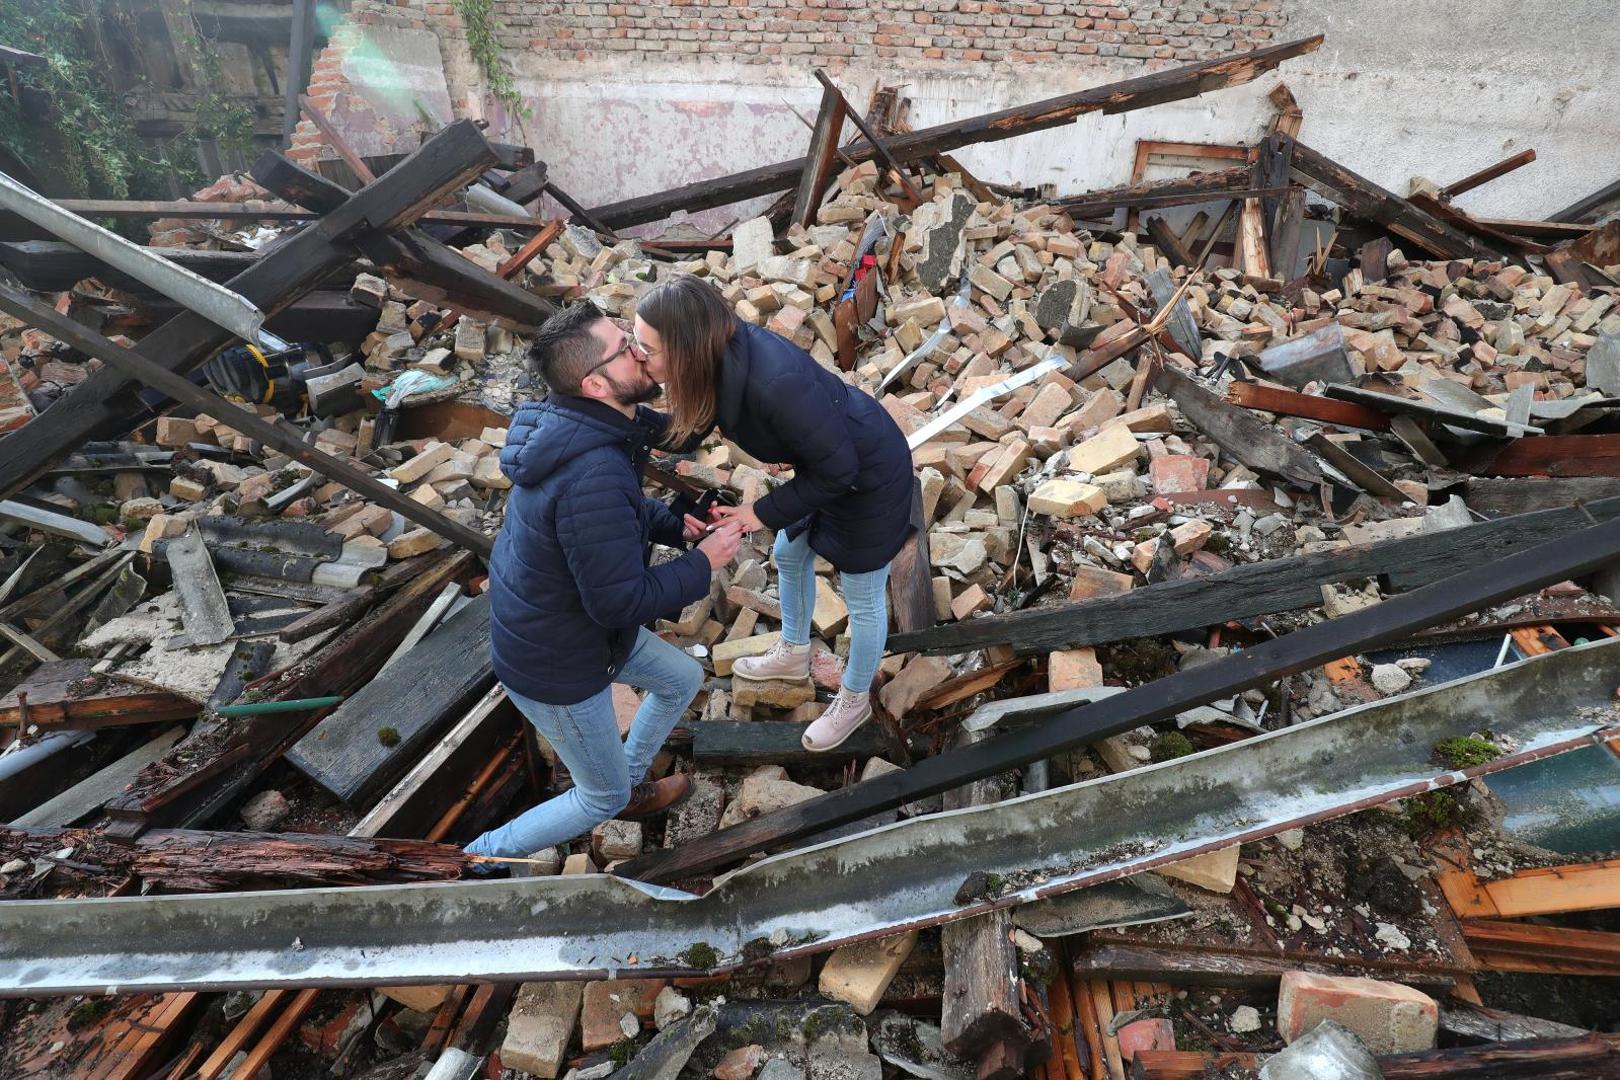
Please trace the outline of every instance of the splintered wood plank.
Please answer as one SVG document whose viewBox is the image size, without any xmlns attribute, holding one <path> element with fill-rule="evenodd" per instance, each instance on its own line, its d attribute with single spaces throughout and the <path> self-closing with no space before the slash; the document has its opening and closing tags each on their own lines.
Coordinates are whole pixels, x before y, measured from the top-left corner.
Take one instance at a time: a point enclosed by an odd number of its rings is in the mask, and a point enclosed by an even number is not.
<svg viewBox="0 0 1620 1080">
<path fill-rule="evenodd" d="M 0 698 L 0 724 L 17 724 L 21 719 L 21 695 L 26 694 L 28 721 L 45 729 L 87 729 L 112 726 L 169 722 L 196 716 L 197 705 L 180 696 L 93 671 L 96 660 L 89 658 L 69 658 L 40 665 L 20 684 Z"/>
<path fill-rule="evenodd" d="M 197 1080 L 217 1080 L 237 1053 L 242 1050 L 267 1021 L 293 997 L 295 991 L 284 989 L 272 989 L 264 992 L 236 1024 L 198 1069 Z"/>
<path fill-rule="evenodd" d="M 1440 189 L 1440 195 L 1448 200 L 1500 177 L 1536 160 L 1537 156 L 1535 149 L 1530 148 L 1482 169 Z"/>
<path fill-rule="evenodd" d="M 465 606 L 396 663 L 386 674 L 372 680 L 330 714 L 288 751 L 286 760 L 339 798 L 351 803 L 375 794 L 407 768 L 453 717 L 461 714 L 493 681 L 488 651 L 490 600 L 486 593 Z"/>
<path fill-rule="evenodd" d="M 1480 475 L 1504 477 L 1620 477 L 1620 435 L 1548 435 L 1515 439 L 1493 453 L 1487 450 L 1469 462 L 1468 471 Z"/>
<path fill-rule="evenodd" d="M 1095 1005 L 1099 1039 L 1109 1080 L 1125 1080 L 1125 1064 L 1122 1057 L 1117 1037 L 1108 1031 L 1116 1014 L 1111 1001 L 1108 979 L 1095 978 L 1088 981 L 1087 988 Z"/>
<path fill-rule="evenodd" d="M 1494 910 L 1477 914 L 1494 914 L 1508 918 L 1620 907 L 1620 859 L 1567 866 L 1543 868 L 1522 871 L 1510 877 L 1482 884 L 1481 888 Z"/>
</svg>

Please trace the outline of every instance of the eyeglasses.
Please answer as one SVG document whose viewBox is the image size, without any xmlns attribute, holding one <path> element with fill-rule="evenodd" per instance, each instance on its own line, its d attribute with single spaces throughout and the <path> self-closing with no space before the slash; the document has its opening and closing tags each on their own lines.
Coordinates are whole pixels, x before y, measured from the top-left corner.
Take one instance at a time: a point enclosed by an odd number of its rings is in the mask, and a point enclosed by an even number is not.
<svg viewBox="0 0 1620 1080">
<path fill-rule="evenodd" d="M 581 380 L 615 361 L 627 352 L 633 355 L 638 351 L 639 346 L 632 334 L 617 320 L 613 320 L 615 326 L 621 329 L 625 336 L 618 348 L 585 373 Z"/>
</svg>

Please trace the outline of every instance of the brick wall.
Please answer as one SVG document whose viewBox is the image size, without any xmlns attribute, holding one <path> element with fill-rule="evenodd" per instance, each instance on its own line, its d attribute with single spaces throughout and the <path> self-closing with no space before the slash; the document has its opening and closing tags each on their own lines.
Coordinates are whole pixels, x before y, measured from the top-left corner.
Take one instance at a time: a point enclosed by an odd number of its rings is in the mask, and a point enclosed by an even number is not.
<svg viewBox="0 0 1620 1080">
<path fill-rule="evenodd" d="M 507 49 L 536 52 L 555 60 L 634 59 L 678 61 L 703 55 L 736 63 L 842 66 L 873 60 L 919 64 L 968 61 L 1048 63 L 1086 56 L 1166 61 L 1197 61 L 1269 44 L 1285 23 L 1282 0 L 1130 0 L 1110 6 L 946 0 L 665 0 L 662 4 L 496 0 L 494 9 Z"/>
</svg>

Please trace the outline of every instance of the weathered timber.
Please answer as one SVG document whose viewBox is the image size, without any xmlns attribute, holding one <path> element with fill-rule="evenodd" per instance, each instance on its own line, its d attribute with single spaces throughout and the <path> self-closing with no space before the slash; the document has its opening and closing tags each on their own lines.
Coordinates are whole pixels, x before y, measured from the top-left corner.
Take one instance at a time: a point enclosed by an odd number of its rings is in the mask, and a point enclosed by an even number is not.
<svg viewBox="0 0 1620 1080">
<path fill-rule="evenodd" d="M 1338 426 L 1377 431 L 1388 431 L 1391 425 L 1390 417 L 1376 411 L 1350 403 L 1254 382 L 1234 381 L 1228 387 L 1226 400 L 1234 404 L 1279 415 L 1315 419 Z"/>
<path fill-rule="evenodd" d="M 1130 1080 L 1201 1080 L 1212 1075 L 1250 1075 L 1257 1069 L 1262 1059 L 1261 1055 L 1241 1052 L 1212 1052 L 1169 1050 L 1138 1050 L 1131 1064 Z"/>
<path fill-rule="evenodd" d="M 1546 245 L 1483 222 L 1427 191 L 1414 191 L 1408 197 L 1414 207 L 1465 234 L 1472 235 L 1505 251 L 1544 253 L 1550 250 Z"/>
<path fill-rule="evenodd" d="M 455 847 L 421 841 L 297 834 L 155 830 L 130 843 L 112 842 L 90 830 L 23 829 L 0 826 L 0 847 L 7 859 L 25 854 L 38 857 L 65 847 L 73 848 L 73 862 L 100 870 L 110 877 L 134 876 L 169 891 L 205 891 L 322 886 L 454 879 L 461 875 L 467 858 Z"/>
<path fill-rule="evenodd" d="M 1013 910 L 1001 908 L 979 916 L 946 924 L 941 930 L 945 972 L 941 1020 L 942 1040 L 949 1051 L 963 1058 L 981 1052 L 997 1042 L 1011 1040 L 1025 1046 L 1032 1035 L 1024 1021 L 1019 996 L 1018 953 L 1012 942 Z M 1000 801 L 1004 793 L 998 777 L 982 778 L 944 795 L 944 809 L 948 811 Z M 959 745 L 969 748 L 992 737 L 989 730 L 963 731 Z"/>
<path fill-rule="evenodd" d="M 838 90 L 829 84 L 823 84 L 821 100 L 812 135 L 805 168 L 800 178 L 792 210 L 792 222 L 802 226 L 813 224 L 832 172 L 846 115 L 846 104 Z"/>
<path fill-rule="evenodd" d="M 487 594 L 473 600 L 409 652 L 382 677 L 371 681 L 287 751 L 286 760 L 336 796 L 351 804 L 377 793 L 397 778 L 443 728 L 486 690 L 494 677 L 488 654 L 490 603 Z M 391 727 L 396 738 L 385 740 L 379 733 Z"/>
<path fill-rule="evenodd" d="M 1517 439 L 1497 447 L 1483 447 L 1462 458 L 1460 464 L 1469 472 L 1485 476 L 1508 477 L 1620 477 L 1620 435 L 1546 435 Z"/>
<path fill-rule="evenodd" d="M 1402 639 L 1419 630 L 1607 565 L 1620 553 L 1620 521 L 1609 520 L 1493 560 L 1472 563 L 1454 547 L 1448 553 L 1447 568 L 1468 567 L 1447 578 L 1368 608 L 1267 641 L 1234 655 L 1157 680 L 966 749 L 927 758 L 901 771 L 881 776 L 714 833 L 675 848 L 638 856 L 616 869 L 621 875 L 655 881 L 676 880 L 954 787 L 1176 715 L 1191 707 L 1357 652 Z M 1433 536 L 1459 538 L 1471 530 L 1457 529 Z M 1348 561 L 1348 553 L 1333 554 Z"/>
<path fill-rule="evenodd" d="M 1588 1080 L 1620 1073 L 1620 1047 L 1597 1034 L 1570 1039 L 1542 1039 L 1382 1056 L 1377 1059 L 1384 1080 L 1482 1080 L 1535 1077 L 1544 1080 Z"/>
<path fill-rule="evenodd" d="M 1200 203 L 1229 198 L 1246 198 L 1266 193 L 1279 194 L 1286 189 L 1286 181 L 1270 187 L 1262 187 L 1254 183 L 1252 170 L 1245 166 L 1097 190 L 1061 200 L 1053 204 L 1073 217 L 1093 219 L 1105 217 L 1123 208 L 1140 209 L 1163 208 Z"/>
<path fill-rule="evenodd" d="M 173 218 L 196 220 L 228 219 L 245 219 L 290 222 L 308 221 L 320 216 L 310 210 L 271 204 L 176 200 L 172 201 L 99 200 L 94 199 L 60 199 L 52 201 L 61 208 L 86 217 L 107 217 L 120 219 Z M 422 224 L 521 230 L 542 228 L 543 219 L 516 218 L 509 215 L 467 211 L 423 211 L 419 218 Z M 482 172 L 482 167 L 456 187 L 462 186 Z"/>
<path fill-rule="evenodd" d="M 236 645 L 220 678 L 207 703 L 208 709 L 216 709 L 234 704 L 250 683 L 266 672 L 276 650 L 275 642 L 267 640 L 242 640 Z"/>
<path fill-rule="evenodd" d="M 1399 503 L 1407 501 L 1408 496 L 1378 471 L 1356 457 L 1341 445 L 1329 439 L 1322 432 L 1315 432 L 1304 443 L 1329 465 L 1345 476 L 1364 492 Z"/>
<path fill-rule="evenodd" d="M 1125 932 L 1096 931 L 1068 947 L 1071 969 L 1078 975 L 1183 984 L 1259 987 L 1275 987 L 1286 970 L 1301 970 L 1330 975 L 1366 975 L 1433 988 L 1454 986 L 1456 975 L 1467 973 L 1461 966 L 1429 959 L 1420 964 L 1396 958 L 1372 960 L 1358 956 L 1294 950 L 1283 951 L 1256 945 L 1202 944 L 1177 940 L 1174 944 L 1140 939 Z"/>
<path fill-rule="evenodd" d="M 254 781 L 315 719 L 290 723 L 286 715 L 270 715 L 229 719 L 212 716 L 198 723 L 172 753 L 142 772 L 127 792 L 108 803 L 108 810 L 126 833 L 182 816 L 202 820 Z M 396 589 L 371 617 L 363 621 L 297 664 L 256 687 L 265 700 L 297 700 L 329 694 L 347 694 L 366 683 L 448 579 L 468 573 L 472 556 L 461 553 L 448 556 L 426 556 L 390 567 L 378 589 Z M 414 572 L 413 578 L 389 577 L 398 568 Z M 238 761 L 246 763 L 229 776 L 223 775 Z"/>
<path fill-rule="evenodd" d="M 1490 516 L 1505 516 L 1570 506 L 1576 502 L 1609 499 L 1620 495 L 1620 477 L 1520 478 L 1476 478 L 1468 479 L 1463 490 L 1463 497 L 1469 508 Z"/>
<path fill-rule="evenodd" d="M 1258 470 L 1307 488 L 1319 485 L 1324 479 L 1313 457 L 1247 411 L 1230 405 L 1191 376 L 1165 364 L 1157 370 L 1156 381 L 1161 390 L 1174 400 L 1193 425 L 1235 459 Z"/>
<path fill-rule="evenodd" d="M 818 69 L 813 73 L 825 89 L 830 91 L 843 103 L 845 112 L 872 149 L 875 155 L 885 168 L 893 173 L 906 196 L 916 204 L 924 201 L 922 195 L 907 176 L 901 164 L 893 155 L 884 139 L 880 138 L 857 109 L 851 108 L 841 92 L 822 69 Z"/>
<path fill-rule="evenodd" d="M 1587 1030 L 1570 1025 L 1495 1009 L 1453 1001 L 1442 1007 L 1440 1017 L 1440 1030 L 1453 1035 L 1486 1042 L 1501 1042 L 1543 1038 L 1578 1038 L 1587 1034 Z"/>
<path fill-rule="evenodd" d="M 1175 264 L 1188 267 L 1194 267 L 1194 259 L 1192 254 L 1184 245 L 1181 238 L 1176 235 L 1162 215 L 1146 215 L 1143 219 L 1143 227 L 1160 251 Z"/>
<path fill-rule="evenodd" d="M 1009 138 L 1070 123 L 1080 115 L 1093 112 L 1120 113 L 1199 95 L 1212 90 L 1247 83 L 1285 61 L 1315 51 L 1324 39 L 1318 35 L 1260 50 L 1134 78 L 1022 106 L 900 134 L 887 140 L 888 149 L 900 163 L 931 157 L 960 147 Z M 657 221 L 681 210 L 696 211 L 790 189 L 803 174 L 807 159 L 803 157 L 594 208 L 593 215 L 616 228 Z M 875 149 L 863 141 L 844 146 L 843 152 L 858 163 L 875 154 Z"/>
<path fill-rule="evenodd" d="M 1501 259 L 1500 253 L 1418 208 L 1410 202 L 1368 180 L 1297 140 L 1293 141 L 1291 171 L 1298 181 L 1357 216 L 1373 221 L 1441 258 Z"/>
<path fill-rule="evenodd" d="M 1151 290 L 1154 302 L 1158 307 L 1155 317 L 1163 314 L 1163 306 L 1174 300 L 1172 309 L 1166 318 L 1166 327 L 1174 342 L 1189 359 L 1196 361 L 1201 357 L 1201 338 L 1197 324 L 1184 297 L 1178 294 L 1178 290 L 1168 270 L 1161 267 L 1146 276 L 1146 280 Z"/>
<path fill-rule="evenodd" d="M 896 629 L 903 631 L 923 630 L 934 625 L 937 620 L 932 584 L 928 531 L 922 520 L 921 486 L 914 483 L 912 493 L 912 532 L 891 564 L 887 590 Z"/>
<path fill-rule="evenodd" d="M 357 238 L 357 245 L 384 274 L 415 298 L 454 307 L 469 317 L 496 321 L 517 330 L 533 329 L 558 310 L 550 302 L 473 263 L 454 250 L 414 229 L 393 234 L 373 232 Z M 339 185 L 301 167 L 282 156 L 275 155 L 273 170 L 268 163 L 254 174 L 260 183 L 284 198 L 322 213 L 334 212 L 351 194 Z"/>
<path fill-rule="evenodd" d="M 1620 262 L 1620 217 L 1608 221 L 1583 236 L 1559 243 L 1544 255 L 1544 263 L 1549 273 L 1562 283 L 1572 283 L 1592 287 L 1600 287 L 1613 283 L 1601 268 Z"/>
<path fill-rule="evenodd" d="M 1439 581 L 1465 563 L 1499 558 L 1538 543 L 1574 533 L 1591 523 L 1581 511 L 1568 506 L 1429 534 L 1239 566 L 1199 578 L 1149 585 L 1117 596 L 974 619 L 917 633 L 891 635 L 887 645 L 891 652 L 951 653 L 1009 643 L 1022 652 L 1048 651 L 1165 634 L 1320 605 L 1322 585 L 1376 577 L 1388 589 L 1411 589 Z M 1589 503 L 1586 508 L 1599 522 L 1620 518 L 1620 497 Z"/>
<path fill-rule="evenodd" d="M 145 296 L 151 290 L 90 254 L 62 241 L 0 242 L 0 266 L 10 270 L 24 286 L 34 291 L 49 292 L 65 291 L 85 278 L 95 277 L 119 289 Z M 211 281 L 223 283 L 241 273 L 266 256 L 260 252 L 216 251 L 185 248 L 145 247 L 145 253 L 170 261 Z M 347 273 L 346 269 L 333 270 L 328 280 L 335 282 Z"/>
<path fill-rule="evenodd" d="M 28 721 L 44 730 L 61 729 L 77 730 L 188 719 L 196 715 L 197 704 L 173 694 L 91 671 L 96 661 L 88 658 L 68 658 L 42 664 L 0 699 L 0 725 L 15 725 L 21 718 L 19 694 L 27 694 Z"/>
<path fill-rule="evenodd" d="M 493 154 L 472 121 L 458 121 L 435 135 L 407 160 L 352 197 L 318 224 L 291 237 L 228 283 L 231 289 L 268 314 L 278 312 L 314 288 L 326 274 L 353 261 L 354 251 L 348 240 L 364 228 L 391 230 L 422 215 L 436 201 L 477 175 L 493 161 Z M 104 428 L 126 429 L 147 411 L 130 392 L 135 380 L 111 365 L 93 373 L 52 406 L 50 424 L 30 423 L 6 436 L 0 456 L 0 497 L 10 496 L 29 484 L 55 461 Z M 180 377 L 190 373 L 231 340 L 230 334 L 189 311 L 176 317 L 143 338 L 134 351 Z"/>
<path fill-rule="evenodd" d="M 1607 216 L 1620 207 L 1620 179 L 1602 188 L 1550 215 L 1546 220 L 1550 222 L 1571 223 L 1593 223 Z"/>
<path fill-rule="evenodd" d="M 1485 184 L 1536 160 L 1536 150 L 1530 148 L 1493 164 L 1440 189 L 1440 196 L 1449 201 L 1459 195 Z"/>
<path fill-rule="evenodd" d="M 1525 433 L 1539 434 L 1541 429 L 1525 425 L 1514 425 L 1506 421 L 1477 416 L 1469 412 L 1428 401 L 1399 397 L 1393 394 L 1342 384 L 1329 384 L 1324 390 L 1326 396 L 1356 403 L 1387 414 L 1404 414 L 1502 438 L 1512 437 Z"/>
<path fill-rule="evenodd" d="M 142 351 L 127 349 L 86 329 L 16 289 L 0 283 L 0 309 L 105 362 L 112 371 L 122 371 L 179 401 L 267 444 L 345 486 L 487 559 L 493 542 L 482 533 L 445 516 L 386 485 L 350 462 L 305 443 L 299 434 L 231 404 L 210 391 L 197 386 L 187 378 L 147 358 Z"/>
<path fill-rule="evenodd" d="M 818 762 L 863 759 L 884 754 L 888 747 L 877 725 L 866 725 L 833 751 L 811 751 L 803 747 L 801 739 L 810 724 L 784 721 L 757 722 L 707 721 L 687 725 L 691 736 L 693 759 L 706 764 L 742 766 L 809 764 Z"/>
</svg>

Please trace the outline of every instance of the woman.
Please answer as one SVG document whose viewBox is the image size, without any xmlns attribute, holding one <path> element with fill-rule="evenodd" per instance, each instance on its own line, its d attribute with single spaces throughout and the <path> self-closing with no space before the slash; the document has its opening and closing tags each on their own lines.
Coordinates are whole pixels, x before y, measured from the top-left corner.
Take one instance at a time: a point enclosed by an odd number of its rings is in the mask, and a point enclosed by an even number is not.
<svg viewBox="0 0 1620 1080">
<path fill-rule="evenodd" d="M 849 615 L 850 649 L 839 694 L 802 737 L 805 748 L 820 752 L 839 746 L 870 717 L 869 691 L 888 636 L 886 589 L 889 565 L 911 532 L 914 482 L 909 448 L 899 426 L 870 396 L 850 386 L 783 337 L 737 319 L 718 290 L 698 278 L 680 274 L 652 289 L 638 304 L 635 328 L 652 379 L 664 385 L 672 409 L 665 447 L 678 452 L 694 451 L 716 426 L 744 451 L 762 461 L 792 465 L 794 478 L 747 506 L 715 508 L 716 517 L 776 531 L 774 554 L 779 573 L 783 633 L 778 644 L 763 656 L 736 661 L 733 676 L 754 680 L 805 678 L 809 674 L 811 617 L 815 593 L 814 557 L 819 554 L 838 569 Z"/>
</svg>

